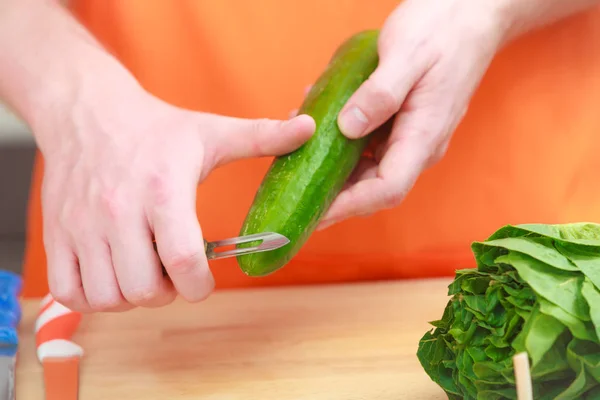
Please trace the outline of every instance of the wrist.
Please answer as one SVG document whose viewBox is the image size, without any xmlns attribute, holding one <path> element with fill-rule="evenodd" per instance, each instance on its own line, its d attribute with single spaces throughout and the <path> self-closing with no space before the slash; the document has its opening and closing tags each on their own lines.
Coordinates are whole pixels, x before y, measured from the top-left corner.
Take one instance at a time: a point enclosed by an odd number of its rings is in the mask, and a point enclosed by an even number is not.
<svg viewBox="0 0 600 400">
<path fill-rule="evenodd" d="M 483 25 L 485 38 L 496 51 L 503 47 L 512 35 L 512 31 L 514 26 L 514 21 L 516 14 L 516 10 L 518 6 L 514 0 L 468 0 L 467 6 L 474 10 L 474 15 L 476 20 Z"/>
<path fill-rule="evenodd" d="M 0 14 L 0 86 L 0 96 L 31 128 L 39 148 L 44 153 L 48 147 L 56 146 L 69 131 L 67 127 L 70 120 L 75 117 L 71 114 L 82 107 L 105 106 L 128 94 L 142 91 L 134 77 L 113 57 L 100 46 L 91 35 L 57 4 L 50 2 L 21 0 L 7 3 Z"/>
<path fill-rule="evenodd" d="M 468 16 L 463 22 L 467 24 L 462 27 L 468 29 L 469 36 L 475 39 L 477 48 L 493 55 L 503 46 L 507 33 L 507 29 L 510 25 L 509 18 L 510 15 L 505 8 L 504 4 L 507 0 L 457 0 L 460 11 Z"/>
<path fill-rule="evenodd" d="M 74 130 L 79 131 L 78 126 L 92 113 L 98 115 L 106 114 L 109 110 L 104 109 L 117 107 L 116 102 L 128 104 L 126 99 L 134 97 L 134 94 L 143 92 L 142 88 L 130 73 L 115 60 L 102 54 L 95 56 L 90 55 L 76 58 L 70 62 L 58 58 L 44 75 L 44 82 L 29 86 L 22 111 L 23 117 L 32 129 L 42 153 L 60 144 L 61 140 L 69 140 L 65 137 Z"/>
<path fill-rule="evenodd" d="M 527 24 L 531 22 L 530 18 L 525 17 L 526 13 L 526 9 L 531 7 L 526 1 L 514 0 L 498 0 L 494 2 L 495 4 L 495 11 L 498 28 L 501 33 L 501 38 L 500 42 L 502 46 L 508 43 L 517 37 L 521 35 L 531 28 Z"/>
<path fill-rule="evenodd" d="M 575 14 L 589 9 L 600 4 L 600 0 L 490 0 L 490 5 L 494 8 L 495 18 L 501 37 L 501 47 L 518 37 L 547 25 L 554 23 Z"/>
</svg>

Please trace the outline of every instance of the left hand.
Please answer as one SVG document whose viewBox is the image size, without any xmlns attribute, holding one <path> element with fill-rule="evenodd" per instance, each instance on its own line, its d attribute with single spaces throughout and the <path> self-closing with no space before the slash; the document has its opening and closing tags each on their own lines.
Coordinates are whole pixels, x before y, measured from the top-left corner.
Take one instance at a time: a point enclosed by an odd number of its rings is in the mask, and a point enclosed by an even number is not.
<svg viewBox="0 0 600 400">
<path fill-rule="evenodd" d="M 378 44 L 380 60 L 378 67 L 349 100 L 339 115 L 338 123 L 342 132 L 349 138 L 357 138 L 368 134 L 387 121 L 391 122 L 391 134 L 378 145 L 373 159 L 363 158 L 345 189 L 339 194 L 320 224 L 321 229 L 350 217 L 369 215 L 379 210 L 397 206 L 412 187 L 423 170 L 435 163 L 445 154 L 451 135 L 465 114 L 471 97 L 503 40 L 503 27 L 499 9 L 493 5 L 497 2 L 484 0 L 406 0 L 390 14 L 381 31 Z"/>
</svg>

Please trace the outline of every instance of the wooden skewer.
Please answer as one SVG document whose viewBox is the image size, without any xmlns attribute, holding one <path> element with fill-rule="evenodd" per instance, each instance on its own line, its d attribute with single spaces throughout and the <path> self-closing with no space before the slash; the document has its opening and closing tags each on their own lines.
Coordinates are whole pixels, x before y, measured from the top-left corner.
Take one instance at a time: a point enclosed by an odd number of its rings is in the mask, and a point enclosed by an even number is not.
<svg viewBox="0 0 600 400">
<path fill-rule="evenodd" d="M 517 354 L 513 356 L 513 363 L 515 374 L 516 386 L 517 392 L 517 396 L 518 400 L 533 400 L 532 380 L 531 379 L 529 359 L 527 353 L 523 352 Z"/>
</svg>

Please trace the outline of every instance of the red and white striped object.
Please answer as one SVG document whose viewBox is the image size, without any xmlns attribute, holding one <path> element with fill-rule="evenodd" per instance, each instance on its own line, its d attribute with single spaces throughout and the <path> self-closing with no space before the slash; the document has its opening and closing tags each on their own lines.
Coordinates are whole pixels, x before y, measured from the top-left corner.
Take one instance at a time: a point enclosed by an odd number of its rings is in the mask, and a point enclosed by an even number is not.
<svg viewBox="0 0 600 400">
<path fill-rule="evenodd" d="M 35 326 L 37 353 L 38 358 L 42 363 L 46 358 L 67 357 L 81 357 L 83 354 L 83 349 L 71 340 L 78 327 L 82 317 L 80 313 L 71 310 L 54 300 L 49 293 L 42 301 Z"/>
<path fill-rule="evenodd" d="M 71 340 L 79 325 L 82 317 L 81 313 L 73 311 L 59 303 L 49 294 L 42 300 L 35 326 L 37 356 L 44 369 L 44 377 L 46 392 L 46 400 L 74 400 L 78 399 L 79 361 L 83 354 L 83 349 Z"/>
</svg>

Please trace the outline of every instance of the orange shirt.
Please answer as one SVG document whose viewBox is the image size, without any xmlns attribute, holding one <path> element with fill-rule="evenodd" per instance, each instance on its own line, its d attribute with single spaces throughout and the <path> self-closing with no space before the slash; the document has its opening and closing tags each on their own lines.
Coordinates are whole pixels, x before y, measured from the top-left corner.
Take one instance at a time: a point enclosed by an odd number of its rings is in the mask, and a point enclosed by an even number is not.
<svg viewBox="0 0 600 400">
<path fill-rule="evenodd" d="M 502 225 L 533 222 L 556 223 L 585 220 L 600 221 L 600 187 L 596 173 L 600 170 L 600 120 L 600 14 L 596 9 L 523 38 L 498 55 L 476 94 L 466 118 L 459 127 L 442 162 L 425 172 L 401 206 L 367 218 L 353 219 L 314 235 L 296 258 L 283 269 L 265 278 L 247 278 L 239 269 L 234 259 L 215 261 L 212 266 L 218 288 L 405 278 L 452 274 L 456 268 L 474 267 L 469 243 L 484 238 Z M 289 111 L 302 103 L 303 89 L 317 78 L 340 43 L 359 30 L 379 27 L 399 1 L 385 0 L 306 0 L 300 1 L 260 0 L 251 2 L 236 0 L 74 0 L 71 10 L 136 76 L 149 91 L 180 107 L 243 117 L 286 118 Z M 215 171 L 199 186 L 197 210 L 204 232 L 209 240 L 236 236 L 270 159 L 240 161 Z M 43 295 L 47 290 L 41 223 L 40 183 L 44 165 L 39 157 L 32 183 L 25 268 L 25 296 Z"/>
</svg>

